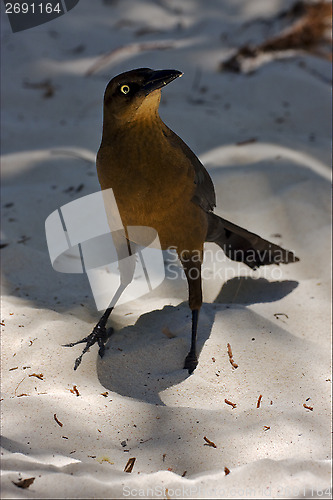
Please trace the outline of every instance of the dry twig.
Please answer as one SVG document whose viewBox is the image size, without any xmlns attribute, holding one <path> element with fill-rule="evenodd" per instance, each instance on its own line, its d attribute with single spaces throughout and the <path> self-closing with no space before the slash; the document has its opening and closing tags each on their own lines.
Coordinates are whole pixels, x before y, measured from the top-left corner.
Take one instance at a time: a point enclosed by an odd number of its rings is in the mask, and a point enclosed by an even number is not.
<svg viewBox="0 0 333 500">
<path fill-rule="evenodd" d="M 63 425 L 63 423 L 58 420 L 60 419 L 58 419 L 56 414 L 54 414 L 54 419 L 59 426 L 62 427 Z"/>
<path fill-rule="evenodd" d="M 30 374 L 29 377 L 35 377 L 41 380 L 43 380 L 43 375 L 42 373 L 38 374 L 34 373 L 32 374 Z"/>
<path fill-rule="evenodd" d="M 73 385 L 73 389 L 70 389 L 70 391 L 71 393 L 77 395 L 75 396 L 80 396 L 80 394 L 78 390 L 76 385 Z"/>
<path fill-rule="evenodd" d="M 230 363 L 234 369 L 238 368 L 238 364 L 234 362 L 233 357 L 233 356 L 230 344 L 228 342 L 227 346 L 229 359 Z"/>
<path fill-rule="evenodd" d="M 225 398 L 225 403 L 231 406 L 232 406 L 233 409 L 236 408 L 237 405 L 234 403 L 233 403 L 230 401 L 226 399 Z"/>
<path fill-rule="evenodd" d="M 127 463 L 124 469 L 125 472 L 130 473 L 132 472 L 136 458 L 130 458 Z"/>
<path fill-rule="evenodd" d="M 257 401 L 257 408 L 259 408 L 261 403 L 262 395 L 260 394 Z"/>
<path fill-rule="evenodd" d="M 205 435 L 203 439 L 206 441 L 206 445 L 211 446 L 209 447 L 217 448 L 216 444 L 208 439 Z"/>
</svg>

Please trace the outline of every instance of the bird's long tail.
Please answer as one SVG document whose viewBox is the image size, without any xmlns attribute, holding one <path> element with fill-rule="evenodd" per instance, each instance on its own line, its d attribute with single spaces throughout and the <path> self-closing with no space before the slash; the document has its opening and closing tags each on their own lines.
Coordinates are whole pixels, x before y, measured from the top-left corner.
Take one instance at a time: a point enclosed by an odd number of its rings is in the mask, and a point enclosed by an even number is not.
<svg viewBox="0 0 333 500">
<path fill-rule="evenodd" d="M 259 236 L 244 229 L 220 217 L 213 213 L 208 213 L 208 230 L 206 240 L 208 242 L 214 242 L 219 245 L 228 257 L 233 260 L 244 263 L 253 269 L 257 268 L 263 265 L 276 264 L 282 263 L 286 264 L 299 261 L 293 252 L 286 250 L 279 246 L 264 239 Z"/>
</svg>

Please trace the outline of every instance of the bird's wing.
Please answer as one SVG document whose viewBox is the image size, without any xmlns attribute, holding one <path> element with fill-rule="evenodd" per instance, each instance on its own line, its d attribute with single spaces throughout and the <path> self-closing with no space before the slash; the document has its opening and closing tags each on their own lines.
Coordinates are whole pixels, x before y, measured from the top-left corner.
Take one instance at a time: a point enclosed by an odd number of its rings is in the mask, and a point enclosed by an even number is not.
<svg viewBox="0 0 333 500">
<path fill-rule="evenodd" d="M 180 137 L 175 134 L 172 130 L 168 128 L 167 134 L 170 141 L 175 145 L 180 148 L 185 155 L 189 160 L 194 170 L 194 178 L 195 190 L 192 201 L 198 205 L 204 210 L 209 212 L 213 210 L 216 205 L 216 197 L 213 182 L 209 174 L 201 162 L 193 152 Z"/>
</svg>

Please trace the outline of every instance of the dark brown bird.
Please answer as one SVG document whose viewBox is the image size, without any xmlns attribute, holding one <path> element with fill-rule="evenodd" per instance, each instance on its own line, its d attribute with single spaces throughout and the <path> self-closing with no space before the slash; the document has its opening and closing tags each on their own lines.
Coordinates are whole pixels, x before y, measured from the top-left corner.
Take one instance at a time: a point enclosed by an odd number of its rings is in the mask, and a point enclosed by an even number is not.
<svg viewBox="0 0 333 500">
<path fill-rule="evenodd" d="M 157 230 L 162 250 L 175 247 L 187 277 L 189 294 L 189 306 L 192 312 L 192 333 L 191 348 L 185 360 L 184 368 L 191 374 L 197 365 L 196 341 L 198 318 L 202 303 L 201 270 L 204 242 L 216 242 L 230 259 L 244 263 L 254 269 L 262 265 L 294 262 L 299 260 L 294 254 L 212 213 L 216 203 L 213 183 L 207 171 L 193 152 L 161 119 L 158 112 L 162 88 L 183 74 L 178 70 L 155 70 L 142 68 L 120 74 L 111 80 L 107 86 L 104 97 L 104 112 L 102 140 L 97 156 L 97 172 L 102 191 L 112 187 L 124 227 L 149 226 Z M 113 308 L 110 306 L 105 312 L 91 334 L 80 341 L 67 346 L 86 342 L 86 347 L 76 361 L 75 370 L 79 365 L 83 355 L 94 343 L 98 342 L 100 355 L 104 354 L 104 345 L 108 337 L 106 323 Z"/>
</svg>

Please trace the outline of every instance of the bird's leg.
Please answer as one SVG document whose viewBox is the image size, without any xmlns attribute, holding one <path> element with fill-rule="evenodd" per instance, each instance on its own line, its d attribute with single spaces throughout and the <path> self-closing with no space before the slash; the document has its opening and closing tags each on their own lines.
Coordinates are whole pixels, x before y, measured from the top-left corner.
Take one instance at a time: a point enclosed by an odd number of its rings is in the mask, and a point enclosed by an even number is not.
<svg viewBox="0 0 333 500">
<path fill-rule="evenodd" d="M 76 370 L 80 364 L 83 356 L 95 343 L 98 343 L 100 357 L 103 357 L 105 350 L 105 344 L 107 340 L 113 332 L 112 328 L 106 330 L 106 323 L 114 307 L 118 301 L 122 293 L 131 282 L 133 278 L 135 269 L 135 254 L 132 250 L 127 239 L 121 235 L 114 233 L 113 236 L 113 241 L 115 245 L 118 257 L 118 266 L 120 274 L 120 284 L 108 307 L 94 328 L 90 335 L 89 335 L 77 342 L 66 344 L 65 347 L 72 347 L 81 343 L 87 343 L 81 354 L 75 361 L 74 370 Z"/>
<path fill-rule="evenodd" d="M 194 309 L 196 310 L 192 310 L 192 327 L 191 346 L 190 350 L 188 354 L 185 359 L 184 368 L 184 369 L 188 369 L 189 374 L 191 374 L 195 369 L 198 363 L 198 361 L 196 351 L 197 326 L 198 322 L 199 313 L 199 309 Z"/>
<path fill-rule="evenodd" d="M 184 364 L 184 369 L 188 370 L 189 374 L 193 373 L 198 363 L 196 348 L 197 329 L 199 313 L 200 308 L 202 304 L 201 272 L 202 251 L 197 251 L 193 252 L 188 252 L 184 255 L 184 251 L 179 255 L 187 278 L 189 291 L 189 306 L 192 311 L 192 324 L 191 347 Z"/>
<path fill-rule="evenodd" d="M 91 334 L 80 340 L 79 341 L 63 345 L 66 347 L 72 347 L 78 344 L 83 343 L 87 343 L 81 354 L 75 361 L 74 370 L 76 370 L 80 364 L 83 356 L 96 342 L 99 346 L 99 353 L 100 357 L 103 357 L 105 350 L 105 344 L 107 340 L 113 332 L 113 329 L 111 328 L 107 330 L 106 325 L 108 319 L 114 307 L 107 308 L 102 316 L 94 328 Z"/>
</svg>

